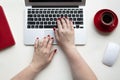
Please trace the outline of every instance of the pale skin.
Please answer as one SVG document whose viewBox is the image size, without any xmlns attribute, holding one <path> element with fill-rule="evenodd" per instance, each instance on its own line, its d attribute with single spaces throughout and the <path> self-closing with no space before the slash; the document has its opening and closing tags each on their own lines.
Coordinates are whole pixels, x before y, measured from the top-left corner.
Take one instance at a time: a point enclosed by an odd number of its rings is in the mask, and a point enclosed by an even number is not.
<svg viewBox="0 0 120 80">
<path fill-rule="evenodd" d="M 81 56 L 77 50 L 74 43 L 74 30 L 72 21 L 68 20 L 70 19 L 65 18 L 61 18 L 60 20 L 60 18 L 57 20 L 58 28 L 54 28 L 54 31 L 55 37 L 59 46 L 64 53 L 67 58 L 68 61 L 70 66 L 73 78 L 73 80 L 97 80 L 96 75 L 94 73 L 87 64 Z M 54 39 L 52 37 L 48 36 L 44 38 L 43 41 L 41 41 L 37 38 L 35 42 L 34 49 L 34 54 L 33 59 L 29 66 L 27 67 L 22 71 L 14 77 L 13 76 L 12 80 L 34 80 L 37 75 L 51 62 L 54 56 L 57 51 L 57 49 L 52 49 L 52 44 Z"/>
</svg>

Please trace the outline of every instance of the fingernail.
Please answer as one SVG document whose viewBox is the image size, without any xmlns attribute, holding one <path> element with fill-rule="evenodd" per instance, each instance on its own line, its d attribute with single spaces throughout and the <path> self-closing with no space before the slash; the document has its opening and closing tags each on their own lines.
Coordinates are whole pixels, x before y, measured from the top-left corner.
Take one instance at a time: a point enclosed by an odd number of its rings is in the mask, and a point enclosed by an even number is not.
<svg viewBox="0 0 120 80">
<path fill-rule="evenodd" d="M 53 37 L 50 39 L 55 39 Z"/>
<path fill-rule="evenodd" d="M 57 20 L 60 20 L 62 18 L 57 18 Z"/>
<path fill-rule="evenodd" d="M 65 16 L 66 19 L 69 19 L 67 18 L 69 17 Z"/>
<path fill-rule="evenodd" d="M 55 49 L 54 51 L 56 54 L 57 50 L 57 49 Z"/>
<path fill-rule="evenodd" d="M 46 37 L 43 38 L 46 39 Z"/>
<path fill-rule="evenodd" d="M 55 27 L 53 29 L 55 32 Z"/>
<path fill-rule="evenodd" d="M 47 36 L 50 37 L 50 35 Z"/>
<path fill-rule="evenodd" d="M 38 39 L 39 39 L 39 37 L 35 38 Z"/>
</svg>

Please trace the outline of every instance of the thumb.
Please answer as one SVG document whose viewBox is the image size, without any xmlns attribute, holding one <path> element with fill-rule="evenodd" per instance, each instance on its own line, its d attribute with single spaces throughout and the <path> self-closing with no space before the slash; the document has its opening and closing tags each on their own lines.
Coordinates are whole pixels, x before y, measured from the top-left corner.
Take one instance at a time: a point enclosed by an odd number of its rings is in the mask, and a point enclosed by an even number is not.
<svg viewBox="0 0 120 80">
<path fill-rule="evenodd" d="M 53 50 L 50 54 L 49 59 L 50 62 L 52 60 L 54 56 L 57 51 L 57 49 Z"/>
</svg>

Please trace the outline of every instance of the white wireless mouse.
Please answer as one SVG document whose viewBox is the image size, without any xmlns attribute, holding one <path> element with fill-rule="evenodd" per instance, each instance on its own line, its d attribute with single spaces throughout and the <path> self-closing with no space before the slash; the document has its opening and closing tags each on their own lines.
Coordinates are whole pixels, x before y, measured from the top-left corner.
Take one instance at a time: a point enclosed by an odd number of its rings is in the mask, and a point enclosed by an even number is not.
<svg viewBox="0 0 120 80">
<path fill-rule="evenodd" d="M 109 42 L 107 47 L 106 48 L 102 62 L 104 63 L 102 64 L 108 65 L 106 66 L 112 67 L 112 66 L 115 62 L 118 57 L 120 49 L 120 46 L 118 44 L 111 42 Z"/>
</svg>

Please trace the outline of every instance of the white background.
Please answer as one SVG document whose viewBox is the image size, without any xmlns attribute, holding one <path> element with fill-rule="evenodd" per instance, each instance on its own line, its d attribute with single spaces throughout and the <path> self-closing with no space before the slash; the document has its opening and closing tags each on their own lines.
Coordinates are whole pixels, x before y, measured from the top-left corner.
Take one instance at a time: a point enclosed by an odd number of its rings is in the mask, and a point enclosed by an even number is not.
<svg viewBox="0 0 120 80">
<path fill-rule="evenodd" d="M 98 78 L 98 80 L 120 80 L 120 75 L 119 77 L 120 71 L 120 58 L 119 56 L 113 67 L 108 67 L 102 64 L 101 60 L 102 60 L 106 46 L 107 46 L 108 42 L 112 41 L 113 42 L 120 44 L 120 24 L 118 24 L 118 26 L 112 33 L 108 35 L 104 35 L 97 32 L 97 31 L 94 27 L 93 20 L 95 13 L 99 10 L 105 8 L 113 10 L 117 15 L 119 19 L 120 17 L 120 13 L 119 6 L 120 8 L 119 2 L 120 4 L 119 0 L 86 0 L 86 5 L 85 8 L 84 6 L 85 26 L 87 30 L 87 35 L 88 39 L 87 40 L 87 44 L 84 46 L 77 46 L 77 48 L 82 56 L 95 73 Z M 31 61 L 33 54 L 33 50 L 34 50 L 33 46 L 25 46 L 23 43 L 23 36 L 24 16 L 24 11 L 25 5 L 24 0 L 0 0 L 0 4 L 3 8 L 4 10 L 8 21 L 12 32 L 16 42 L 16 45 L 12 47 L 2 51 L 0 51 L 0 80 L 9 80 L 19 72 L 25 68 L 27 66 L 28 66 Z M 53 47 L 58 49 L 57 53 L 54 58 L 50 65 L 44 70 L 36 77 L 36 80 L 72 80 L 72 79 L 68 63 L 67 64 L 67 60 L 63 53 L 58 46 L 55 46 Z"/>
</svg>

